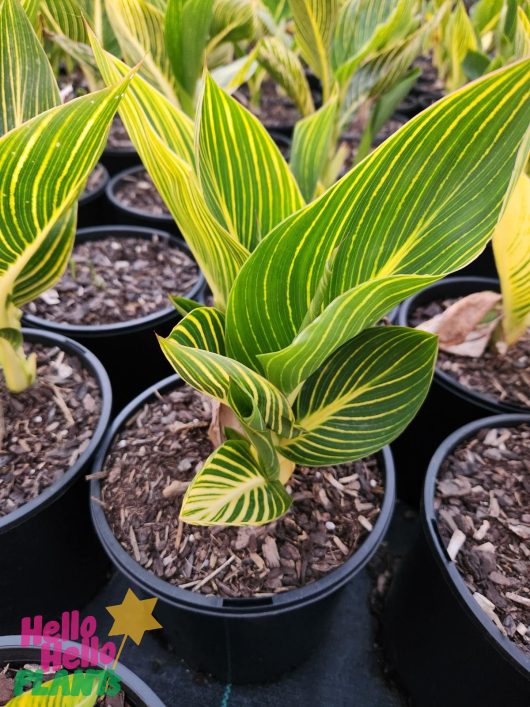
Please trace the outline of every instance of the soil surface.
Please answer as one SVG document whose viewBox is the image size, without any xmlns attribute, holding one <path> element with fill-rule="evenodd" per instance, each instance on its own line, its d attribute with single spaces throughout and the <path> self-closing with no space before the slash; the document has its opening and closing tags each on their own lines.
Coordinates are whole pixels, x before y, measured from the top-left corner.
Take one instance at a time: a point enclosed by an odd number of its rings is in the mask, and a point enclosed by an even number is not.
<svg viewBox="0 0 530 707">
<path fill-rule="evenodd" d="M 14 696 L 14 690 L 16 675 L 20 668 L 11 668 L 9 664 L 0 669 L 0 707 L 5 706 Z M 123 691 L 114 696 L 103 696 L 98 699 L 96 703 L 97 707 L 133 707 L 131 703 L 126 697 Z M 40 666 L 36 664 L 27 664 L 22 667 L 28 670 L 36 671 L 41 670 Z M 43 683 L 53 680 L 55 672 L 49 672 L 43 676 Z"/>
<path fill-rule="evenodd" d="M 524 651 L 530 652 L 530 425 L 522 425 L 517 427 L 482 430 L 479 435 L 458 447 L 445 461 L 441 468 L 436 497 L 437 519 L 444 543 L 455 560 L 459 570 L 478 603 L 499 629 Z"/>
<path fill-rule="evenodd" d="M 491 347 L 479 358 L 474 358 L 452 354 L 444 351 L 439 351 L 437 368 L 452 377 L 468 389 L 479 392 L 492 399 L 530 409 L 530 329 L 520 340 L 508 348 L 505 354 L 500 354 L 496 348 Z M 457 300 L 449 299 L 418 307 L 411 315 L 411 325 L 416 326 L 441 313 Z"/>
<path fill-rule="evenodd" d="M 88 196 L 100 189 L 104 185 L 106 178 L 106 171 L 103 165 L 98 164 L 89 176 L 84 192 L 81 198 Z"/>
<path fill-rule="evenodd" d="M 5 516 L 40 494 L 69 470 L 90 443 L 100 415 L 101 407 L 101 394 L 96 380 L 89 371 L 82 366 L 79 359 L 64 352 L 58 348 L 26 343 L 25 350 L 37 353 L 37 382 L 26 391 L 15 395 L 7 392 L 4 381 L 0 381 L 0 517 Z"/>
<path fill-rule="evenodd" d="M 411 118 L 434 103 L 439 100 L 445 95 L 444 83 L 439 79 L 437 70 L 434 66 L 430 56 L 424 55 L 419 57 L 414 61 L 413 66 L 421 69 L 421 74 L 409 93 L 402 103 L 398 106 L 397 111 L 407 117 Z"/>
<path fill-rule="evenodd" d="M 107 144 L 108 149 L 127 152 L 134 152 L 135 150 L 134 146 L 129 137 L 125 127 L 119 115 L 116 115 L 113 120 L 109 133 Z"/>
<path fill-rule="evenodd" d="M 56 285 L 26 307 L 28 313 L 53 321 L 71 324 L 94 325 L 129 321 L 161 311 L 169 306 L 168 294 L 185 294 L 197 283 L 199 272 L 197 265 L 184 251 L 176 247 L 168 246 L 165 240 L 154 234 L 150 240 L 133 237 L 119 237 L 109 236 L 100 240 L 88 241 L 76 245 L 67 271 Z"/>
<path fill-rule="evenodd" d="M 266 79 L 261 86 L 260 104 L 257 106 L 251 103 L 248 89 L 245 85 L 235 92 L 234 97 L 238 100 L 259 119 L 261 123 L 269 129 L 279 129 L 292 128 L 301 117 L 299 110 L 291 99 L 285 94 L 280 91 L 276 83 L 270 79 Z"/>
<path fill-rule="evenodd" d="M 146 213 L 153 216 L 169 216 L 170 213 L 147 172 L 143 168 L 126 175 L 114 185 L 114 194 L 117 200 L 126 207 L 132 208 Z"/>
<path fill-rule="evenodd" d="M 107 518 L 116 537 L 128 553 L 156 575 L 180 587 L 225 597 L 244 597 L 269 595 L 309 584 L 342 564 L 362 543 L 378 517 L 384 494 L 383 477 L 374 458 L 333 467 L 317 469 L 298 468 L 288 486 L 295 503 L 283 519 L 259 528 L 204 528 L 181 523 L 178 518 L 182 497 L 189 481 L 211 452 L 212 447 L 207 435 L 211 412 L 209 400 L 186 385 L 144 405 L 115 439 L 105 464 L 102 483 L 102 498 Z"/>
</svg>

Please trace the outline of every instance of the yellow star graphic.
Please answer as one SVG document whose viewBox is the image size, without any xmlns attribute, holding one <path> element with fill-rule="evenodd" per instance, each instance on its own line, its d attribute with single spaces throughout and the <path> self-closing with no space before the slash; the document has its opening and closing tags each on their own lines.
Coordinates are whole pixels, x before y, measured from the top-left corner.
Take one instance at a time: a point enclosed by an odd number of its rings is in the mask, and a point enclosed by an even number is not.
<svg viewBox="0 0 530 707">
<path fill-rule="evenodd" d="M 161 624 L 156 620 L 152 614 L 157 602 L 156 598 L 141 600 L 129 589 L 122 603 L 117 605 L 105 607 L 114 619 L 113 625 L 109 632 L 109 636 L 123 635 L 130 638 L 139 646 L 146 631 L 162 628 Z"/>
</svg>

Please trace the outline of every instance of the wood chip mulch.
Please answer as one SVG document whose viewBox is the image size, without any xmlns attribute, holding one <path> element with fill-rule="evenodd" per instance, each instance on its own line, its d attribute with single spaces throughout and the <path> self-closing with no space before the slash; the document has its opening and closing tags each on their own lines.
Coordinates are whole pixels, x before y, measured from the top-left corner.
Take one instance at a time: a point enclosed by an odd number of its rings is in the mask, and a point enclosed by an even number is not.
<svg viewBox="0 0 530 707">
<path fill-rule="evenodd" d="M 14 696 L 14 691 L 16 675 L 19 669 L 34 671 L 40 671 L 41 667 L 37 664 L 26 664 L 20 668 L 15 668 L 8 664 L 0 668 L 0 707 L 4 707 Z M 101 696 L 96 703 L 96 707 L 133 707 L 131 703 L 126 697 L 122 690 L 116 696 Z M 43 684 L 54 679 L 55 672 L 49 672 L 44 675 L 42 680 Z"/>
<path fill-rule="evenodd" d="M 440 472 L 435 501 L 438 525 L 449 555 L 455 562 L 476 601 L 501 632 L 526 652 L 530 650 L 530 424 L 515 427 L 483 430 L 475 437 L 461 445 L 445 460 Z"/>
<path fill-rule="evenodd" d="M 126 207 L 133 208 L 144 212 L 152 216 L 156 216 L 169 215 L 170 213 L 147 171 L 142 169 L 124 175 L 114 186 L 114 195 L 118 201 Z"/>
<path fill-rule="evenodd" d="M 518 341 L 509 347 L 503 355 L 492 346 L 479 358 L 455 355 L 444 351 L 439 351 L 437 367 L 467 388 L 481 393 L 494 400 L 530 409 L 530 330 Z M 415 326 L 441 313 L 457 300 L 448 299 L 417 308 L 411 315 L 411 325 Z"/>
<path fill-rule="evenodd" d="M 283 520 L 258 528 L 203 528 L 182 523 L 178 518 L 182 496 L 190 480 L 211 452 L 212 447 L 207 435 L 211 412 L 209 400 L 186 385 L 144 406 L 115 439 L 105 464 L 102 483 L 102 499 L 107 518 L 115 535 L 126 551 L 145 568 L 174 585 L 194 591 L 226 597 L 244 597 L 269 595 L 309 584 L 342 564 L 359 546 L 370 531 L 379 514 L 384 494 L 383 478 L 375 458 L 338 466 L 318 469 L 298 468 L 288 486 L 294 501 L 293 506 Z"/>
<path fill-rule="evenodd" d="M 37 382 L 26 391 L 15 395 L 8 393 L 4 381 L 0 381 L 0 517 L 7 515 L 38 495 L 70 469 L 89 444 L 98 421 L 101 409 L 101 395 L 97 382 L 89 371 L 82 366 L 79 359 L 66 353 L 55 347 L 51 348 L 38 344 L 26 344 L 25 349 L 36 353 L 38 365 Z"/>
<path fill-rule="evenodd" d="M 151 239 L 109 236 L 75 245 L 70 265 L 58 284 L 25 307 L 27 312 L 54 321 L 72 324 L 95 325 L 129 321 L 161 311 L 169 306 L 168 294 L 186 294 L 196 283 L 200 274 L 197 265 L 187 253 L 177 247 L 169 246 L 165 240 L 154 234 Z"/>
</svg>

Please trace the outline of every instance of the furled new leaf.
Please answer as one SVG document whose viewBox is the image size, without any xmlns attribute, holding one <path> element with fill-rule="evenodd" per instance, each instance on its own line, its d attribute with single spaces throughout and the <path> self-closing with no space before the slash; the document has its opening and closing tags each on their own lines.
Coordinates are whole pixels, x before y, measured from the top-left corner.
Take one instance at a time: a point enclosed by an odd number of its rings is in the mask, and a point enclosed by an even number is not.
<svg viewBox="0 0 530 707">
<path fill-rule="evenodd" d="M 508 202 L 507 207 L 493 235 L 493 245 L 496 264 L 500 280 L 503 299 L 503 325 L 505 338 L 508 344 L 514 343 L 526 330 L 530 325 L 530 178 L 523 172 Z"/>
</svg>

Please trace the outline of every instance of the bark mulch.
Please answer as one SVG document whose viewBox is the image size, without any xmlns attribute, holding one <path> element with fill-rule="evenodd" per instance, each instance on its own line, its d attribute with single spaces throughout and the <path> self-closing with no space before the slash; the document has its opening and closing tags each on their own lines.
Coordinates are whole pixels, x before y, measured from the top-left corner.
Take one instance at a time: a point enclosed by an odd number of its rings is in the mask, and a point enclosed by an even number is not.
<svg viewBox="0 0 530 707">
<path fill-rule="evenodd" d="M 51 289 L 29 304 L 26 309 L 29 313 L 49 320 L 76 325 L 98 325 L 129 321 L 161 311 L 169 306 L 168 294 L 186 294 L 196 283 L 200 274 L 197 265 L 187 253 L 177 247 L 168 245 L 166 240 L 155 234 L 150 238 L 106 236 L 100 239 L 77 244 L 74 249 L 70 264 L 62 279 Z"/>
<path fill-rule="evenodd" d="M 443 540 L 471 592 L 479 605 L 502 633 L 508 637 L 525 652 L 530 651 L 530 425 L 521 425 L 516 427 L 484 429 L 478 435 L 459 446 L 445 461 L 441 469 L 436 496 L 437 519 Z"/>
<path fill-rule="evenodd" d="M 211 452 L 212 446 L 207 435 L 211 414 L 210 402 L 187 385 L 144 405 L 115 439 L 106 462 L 102 487 L 102 498 L 107 518 L 115 535 L 124 548 L 145 568 L 174 585 L 194 591 L 226 597 L 264 596 L 286 591 L 309 584 L 344 563 L 363 542 L 378 517 L 384 494 L 383 478 L 375 458 L 321 469 L 298 468 L 288 485 L 294 502 L 288 514 L 278 521 L 258 528 L 204 528 L 181 523 L 178 518 L 182 497 L 189 482 Z"/>
<path fill-rule="evenodd" d="M 170 213 L 146 170 L 141 169 L 125 175 L 114 187 L 114 194 L 117 200 L 126 207 L 142 211 L 152 216 L 158 216 L 169 215 Z"/>
<path fill-rule="evenodd" d="M 444 351 L 439 351 L 437 367 L 470 390 L 479 392 L 496 401 L 530 408 L 530 329 L 525 335 L 502 354 L 493 346 L 486 350 L 483 356 L 474 358 L 452 354 Z M 413 312 L 411 318 L 411 325 L 415 326 L 441 313 L 456 300 L 450 299 L 419 307 Z"/>
<path fill-rule="evenodd" d="M 101 396 L 97 381 L 88 370 L 83 367 L 79 359 L 64 352 L 58 348 L 26 343 L 25 349 L 37 353 L 37 382 L 26 391 L 15 395 L 8 392 L 3 381 L 0 382 L 0 517 L 5 516 L 37 496 L 69 470 L 89 444 L 98 421 L 101 409 Z"/>
</svg>

